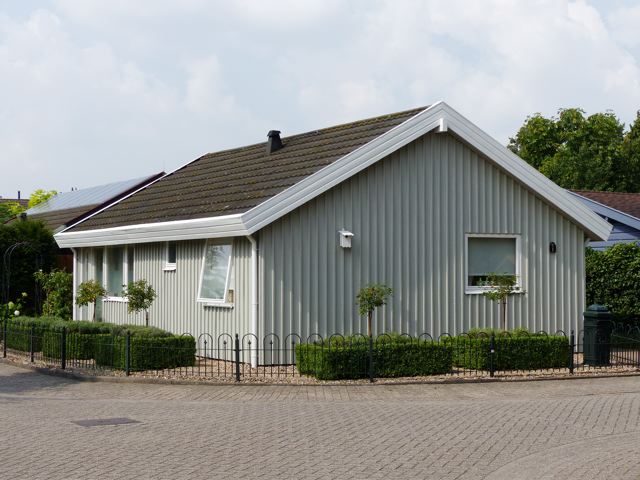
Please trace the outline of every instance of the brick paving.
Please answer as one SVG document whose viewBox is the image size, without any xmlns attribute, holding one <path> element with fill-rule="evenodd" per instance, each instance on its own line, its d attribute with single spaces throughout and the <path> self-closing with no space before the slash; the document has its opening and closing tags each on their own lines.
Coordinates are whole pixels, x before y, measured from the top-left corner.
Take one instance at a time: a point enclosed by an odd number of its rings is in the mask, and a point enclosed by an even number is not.
<svg viewBox="0 0 640 480">
<path fill-rule="evenodd" d="M 293 386 L 246 385 L 228 386 L 82 382 L 45 375 L 0 362 L 0 478 L 14 479 L 219 478 L 311 478 L 401 479 L 414 478 L 470 479 L 567 478 L 640 478 L 640 377 L 631 377 L 507 383 L 424 385 Z M 75 421 L 124 417 L 141 422 L 114 426 L 82 426 Z"/>
</svg>

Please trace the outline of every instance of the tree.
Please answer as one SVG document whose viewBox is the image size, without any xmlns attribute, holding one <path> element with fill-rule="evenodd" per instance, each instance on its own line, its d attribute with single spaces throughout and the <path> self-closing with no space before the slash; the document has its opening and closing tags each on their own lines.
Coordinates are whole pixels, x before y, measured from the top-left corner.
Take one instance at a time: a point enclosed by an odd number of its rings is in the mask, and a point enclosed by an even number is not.
<svg viewBox="0 0 640 480">
<path fill-rule="evenodd" d="M 45 299 L 42 310 L 43 315 L 48 316 L 53 316 L 65 319 L 71 319 L 72 315 L 73 293 L 73 276 L 65 271 L 54 269 L 48 273 L 41 271 L 36 272 L 34 275 L 36 279 L 40 284 L 45 295 Z"/>
<path fill-rule="evenodd" d="M 43 189 L 36 189 L 31 195 L 28 204 L 28 208 L 31 208 L 37 205 L 46 201 L 50 198 L 57 195 L 58 191 L 54 190 L 47 191 Z"/>
<path fill-rule="evenodd" d="M 24 209 L 19 203 L 15 202 L 4 202 L 0 204 L 0 224 L 4 224 L 3 223 L 14 218 L 24 211 Z"/>
<path fill-rule="evenodd" d="M 94 280 L 89 280 L 83 282 L 79 285 L 75 303 L 79 306 L 87 306 L 90 302 L 93 306 L 93 313 L 92 320 L 96 321 L 96 306 L 98 300 L 106 295 L 106 289 L 101 284 Z"/>
<path fill-rule="evenodd" d="M 638 170 L 638 137 L 640 133 L 640 123 L 638 119 L 626 134 L 623 125 L 613 112 L 597 113 L 587 117 L 582 109 L 575 108 L 559 110 L 556 117 L 546 118 L 539 114 L 528 117 L 515 136 L 511 138 L 508 147 L 526 161 L 560 186 L 571 189 L 618 191 L 640 191 L 640 174 Z"/>
<path fill-rule="evenodd" d="M 141 311 L 145 311 L 145 324 L 149 326 L 149 309 L 156 297 L 156 293 L 152 286 L 148 284 L 146 280 L 142 279 L 137 281 L 129 282 L 124 295 L 128 301 L 128 312 L 133 313 Z"/>
<path fill-rule="evenodd" d="M 487 277 L 486 284 L 490 289 L 482 293 L 482 295 L 491 300 L 497 302 L 500 306 L 500 320 L 503 330 L 507 330 L 506 312 L 507 314 L 507 298 L 515 293 L 525 293 L 523 290 L 516 288 L 517 281 L 517 277 L 514 275 L 490 273 Z"/>
<path fill-rule="evenodd" d="M 371 284 L 361 289 L 356 297 L 360 315 L 362 316 L 366 315 L 368 320 L 367 327 L 367 333 L 370 338 L 372 334 L 372 316 L 375 309 L 386 304 L 389 296 L 393 293 L 392 289 L 384 285 L 376 284 Z"/>
</svg>

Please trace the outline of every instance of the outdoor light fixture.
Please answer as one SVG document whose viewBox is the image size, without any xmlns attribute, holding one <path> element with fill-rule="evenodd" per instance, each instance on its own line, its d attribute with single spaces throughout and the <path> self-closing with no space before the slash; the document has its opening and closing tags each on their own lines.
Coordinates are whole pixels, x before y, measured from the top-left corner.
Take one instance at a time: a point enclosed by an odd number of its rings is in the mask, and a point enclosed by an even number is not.
<svg viewBox="0 0 640 480">
<path fill-rule="evenodd" d="M 555 254 L 557 249 L 556 244 L 555 242 L 551 242 L 549 245 L 549 249 L 550 253 Z"/>
<path fill-rule="evenodd" d="M 344 230 L 340 230 L 339 232 L 340 242 L 340 247 L 347 249 L 352 247 L 352 238 L 354 235 L 352 232 Z"/>
</svg>

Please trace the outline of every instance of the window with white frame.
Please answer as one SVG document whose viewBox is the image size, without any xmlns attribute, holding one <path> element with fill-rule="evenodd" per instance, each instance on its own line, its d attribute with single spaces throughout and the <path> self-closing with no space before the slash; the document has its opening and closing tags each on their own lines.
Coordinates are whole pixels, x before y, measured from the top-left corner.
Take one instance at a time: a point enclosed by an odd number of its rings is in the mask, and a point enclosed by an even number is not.
<svg viewBox="0 0 640 480">
<path fill-rule="evenodd" d="M 467 261 L 466 268 L 467 275 L 466 286 L 467 292 L 481 291 L 491 285 L 487 285 L 487 279 L 490 274 L 505 275 L 515 275 L 519 287 L 520 259 L 520 239 L 518 235 L 504 235 L 468 234 L 466 240 L 466 257 Z"/>
<path fill-rule="evenodd" d="M 164 271 L 176 270 L 177 256 L 177 242 L 166 242 L 165 247 L 165 264 Z"/>
<path fill-rule="evenodd" d="M 127 284 L 134 280 L 134 246 L 110 246 L 96 252 L 96 280 L 106 287 L 107 297 L 118 298 L 122 297 L 123 292 Z M 102 264 L 98 264 L 101 260 Z"/>
<path fill-rule="evenodd" d="M 232 247 L 231 243 L 219 243 L 210 241 L 205 244 L 198 300 L 203 302 L 222 303 L 226 303 L 229 301 L 232 264 Z"/>
</svg>

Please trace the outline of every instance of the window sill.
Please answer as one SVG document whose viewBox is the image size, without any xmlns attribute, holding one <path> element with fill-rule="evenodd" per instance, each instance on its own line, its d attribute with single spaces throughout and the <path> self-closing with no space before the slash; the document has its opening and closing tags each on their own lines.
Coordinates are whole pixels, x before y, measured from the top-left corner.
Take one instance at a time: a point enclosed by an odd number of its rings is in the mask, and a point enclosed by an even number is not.
<svg viewBox="0 0 640 480">
<path fill-rule="evenodd" d="M 128 299 L 124 297 L 106 296 L 108 297 L 103 297 L 103 301 L 109 302 L 124 303 L 128 303 Z"/>
<path fill-rule="evenodd" d="M 214 307 L 231 309 L 235 307 L 233 303 L 222 302 L 218 302 L 206 300 L 200 300 L 199 298 L 198 303 L 202 304 L 203 307 L 211 308 Z"/>
<path fill-rule="evenodd" d="M 493 290 L 489 287 L 466 287 L 465 292 L 465 294 L 472 295 L 484 294 L 483 293 Z M 516 291 L 513 292 L 513 294 L 524 294 L 525 292 L 526 291 L 521 288 L 523 287 L 518 286 Z"/>
<path fill-rule="evenodd" d="M 163 269 L 163 271 L 167 272 L 176 271 L 176 264 L 166 264 Z"/>
</svg>

